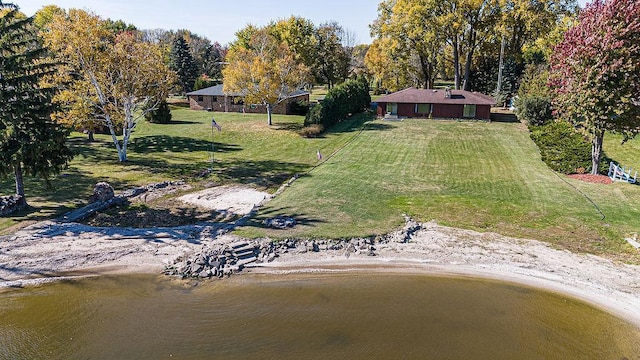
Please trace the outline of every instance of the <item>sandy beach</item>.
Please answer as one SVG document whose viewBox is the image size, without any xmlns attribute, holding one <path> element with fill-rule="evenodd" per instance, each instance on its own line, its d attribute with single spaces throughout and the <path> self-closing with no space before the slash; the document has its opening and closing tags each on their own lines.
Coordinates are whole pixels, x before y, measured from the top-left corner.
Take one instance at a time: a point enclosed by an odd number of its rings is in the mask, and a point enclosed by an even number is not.
<svg viewBox="0 0 640 360">
<path fill-rule="evenodd" d="M 408 238 L 400 230 L 387 236 L 387 240 L 374 244 L 376 256 L 370 256 L 370 251 L 350 251 L 345 249 L 312 251 L 294 249 L 280 253 L 273 261 L 249 263 L 241 274 L 262 273 L 280 274 L 314 272 L 375 271 L 399 273 L 418 273 L 489 278 L 514 282 L 558 292 L 581 299 L 615 314 L 640 327 L 640 266 L 617 263 L 601 257 L 555 249 L 547 243 L 442 226 L 432 222 L 420 224 Z M 234 225 L 226 223 L 207 223 L 171 228 L 132 228 L 94 227 L 77 223 L 44 221 L 20 230 L 11 235 L 0 237 L 0 289 L 25 287 L 68 278 L 119 273 L 161 273 L 165 267 L 210 247 L 242 241 L 266 242 L 270 239 L 241 239 L 229 233 Z M 262 202 L 265 197 L 238 188 L 235 197 L 226 192 L 207 190 L 186 200 L 198 199 L 224 209 L 233 209 L 233 203 Z M 230 203 L 220 204 L 214 197 L 223 197 Z M 252 207 L 242 206 L 245 213 Z"/>
<path fill-rule="evenodd" d="M 422 273 L 440 275 L 457 275 L 505 280 L 551 290 L 582 299 L 640 326 L 640 266 L 616 263 L 600 257 L 554 249 L 545 243 L 441 226 L 434 223 L 425 223 L 407 242 L 391 242 L 376 244 L 376 256 L 339 250 L 327 250 L 316 252 L 291 251 L 280 255 L 275 261 L 250 264 L 242 273 L 259 273 L 377 271 L 404 273 Z M 19 231 L 13 235 L 0 238 L 0 287 L 22 287 L 73 277 L 120 273 L 160 273 L 165 265 L 173 263 L 176 259 L 198 252 L 204 247 L 219 243 L 232 243 L 243 239 L 226 233 L 228 228 L 219 224 L 209 224 L 168 229 L 97 228 L 73 223 L 42 222 Z"/>
</svg>

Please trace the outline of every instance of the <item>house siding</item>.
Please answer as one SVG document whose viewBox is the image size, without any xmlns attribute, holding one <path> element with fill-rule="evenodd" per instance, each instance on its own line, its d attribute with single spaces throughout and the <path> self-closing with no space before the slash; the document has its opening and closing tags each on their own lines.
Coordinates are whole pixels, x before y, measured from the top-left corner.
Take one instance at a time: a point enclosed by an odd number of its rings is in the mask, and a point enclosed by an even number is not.
<svg viewBox="0 0 640 360">
<path fill-rule="evenodd" d="M 266 107 L 262 105 L 238 104 L 234 104 L 232 100 L 233 96 L 215 96 L 217 101 L 213 101 L 214 96 L 208 95 L 188 95 L 190 108 L 196 110 L 206 110 L 210 109 L 217 112 L 238 112 L 253 113 L 267 113 Z M 291 114 L 291 104 L 297 101 L 309 102 L 309 94 L 304 94 L 298 96 L 289 98 L 276 105 L 273 109 L 273 114 Z M 202 97 L 202 101 L 197 100 Z"/>
<path fill-rule="evenodd" d="M 464 110 L 464 105 L 460 104 L 432 104 L 432 118 L 463 118 Z M 425 118 L 425 114 L 415 114 L 415 103 L 398 103 L 398 116 L 410 117 Z M 486 105 L 476 105 L 476 119 L 490 120 L 490 106 Z M 386 107 L 387 103 L 379 102 L 377 108 L 377 115 L 383 117 L 386 113 Z"/>
</svg>

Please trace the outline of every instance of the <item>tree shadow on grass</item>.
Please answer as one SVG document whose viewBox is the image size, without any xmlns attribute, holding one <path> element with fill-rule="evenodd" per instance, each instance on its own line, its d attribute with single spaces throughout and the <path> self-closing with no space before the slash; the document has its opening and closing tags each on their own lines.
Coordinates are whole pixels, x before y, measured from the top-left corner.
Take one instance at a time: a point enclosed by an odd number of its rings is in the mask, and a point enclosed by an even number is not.
<svg viewBox="0 0 640 360">
<path fill-rule="evenodd" d="M 107 180 L 102 178 L 98 178 L 74 168 L 70 168 L 65 170 L 60 174 L 50 179 L 51 188 L 47 187 L 45 182 L 41 179 L 27 176 L 24 177 L 25 185 L 26 199 L 29 206 L 23 210 L 5 217 L 19 222 L 24 221 L 39 221 L 54 218 L 80 206 L 85 205 L 92 194 L 94 186 L 97 182 Z M 127 184 L 114 178 L 109 178 L 107 181 L 115 188 L 122 188 L 127 186 Z M 4 189 L 13 179 L 5 179 L 0 184 Z"/>
<path fill-rule="evenodd" d="M 168 123 L 156 123 L 153 125 L 163 126 L 180 125 L 184 125 L 201 124 L 201 122 L 184 120 L 172 120 Z"/>
<path fill-rule="evenodd" d="M 178 152 L 211 151 L 214 145 L 216 151 L 232 152 L 243 150 L 238 145 L 221 143 L 219 142 L 212 143 L 211 141 L 201 140 L 185 137 L 179 137 L 163 135 L 155 135 L 136 138 L 135 141 L 129 144 L 129 149 L 134 152 L 144 154 L 158 152 L 168 152 L 166 151 Z"/>
<path fill-rule="evenodd" d="M 276 216 L 286 216 L 294 218 L 297 226 L 313 226 L 321 223 L 325 223 L 326 221 L 309 217 L 307 214 L 296 212 L 292 212 L 289 207 L 280 207 L 278 208 L 259 209 L 258 213 L 245 222 L 242 226 L 245 227 L 250 227 L 270 229 L 264 225 L 263 221 Z"/>
<path fill-rule="evenodd" d="M 397 126 L 378 122 L 372 122 L 375 118 L 374 114 L 366 113 L 360 113 L 362 114 L 357 114 L 348 119 L 342 121 L 334 125 L 327 130 L 324 134 L 329 134 L 344 133 L 360 131 L 364 127 L 364 131 L 384 131 L 393 129 Z"/>
<path fill-rule="evenodd" d="M 143 171 L 156 174 L 161 174 L 175 178 L 195 178 L 201 176 L 204 170 L 208 169 L 224 182 L 248 184 L 261 188 L 272 188 L 277 187 L 296 174 L 308 170 L 308 165 L 299 163 L 283 162 L 273 160 L 255 161 L 234 159 L 228 160 L 216 160 L 212 163 L 208 161 L 192 162 L 174 164 L 161 159 L 142 158 L 128 161 L 125 165 L 128 169 Z"/>
<path fill-rule="evenodd" d="M 274 130 L 282 130 L 287 131 L 298 132 L 302 129 L 303 129 L 304 125 L 302 122 L 294 123 L 280 123 L 274 122 L 273 127 Z"/>
<path fill-rule="evenodd" d="M 267 188 L 273 188 L 279 186 L 296 174 L 307 170 L 309 166 L 306 164 L 268 160 L 258 161 L 236 160 L 216 162 L 213 168 L 215 173 L 223 180 L 245 184 L 249 184 L 260 187 Z"/>
</svg>

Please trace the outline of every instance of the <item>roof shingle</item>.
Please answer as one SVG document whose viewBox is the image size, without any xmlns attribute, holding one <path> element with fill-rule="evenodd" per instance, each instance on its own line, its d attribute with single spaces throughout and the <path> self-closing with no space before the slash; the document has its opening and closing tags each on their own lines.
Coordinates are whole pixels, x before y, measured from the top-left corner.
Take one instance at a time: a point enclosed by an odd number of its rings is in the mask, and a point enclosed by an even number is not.
<svg viewBox="0 0 640 360">
<path fill-rule="evenodd" d="M 497 102 L 491 97 L 480 93 L 461 90 L 451 90 L 451 98 L 445 98 L 445 89 L 418 89 L 410 87 L 377 99 L 377 103 L 413 103 L 436 104 L 464 104 L 487 105 L 493 105 Z"/>
</svg>

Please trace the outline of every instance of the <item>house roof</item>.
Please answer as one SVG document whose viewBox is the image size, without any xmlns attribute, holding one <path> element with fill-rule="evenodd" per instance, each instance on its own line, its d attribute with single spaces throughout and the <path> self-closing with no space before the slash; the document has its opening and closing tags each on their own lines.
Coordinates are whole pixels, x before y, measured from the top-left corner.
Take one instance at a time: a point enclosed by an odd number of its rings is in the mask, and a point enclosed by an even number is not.
<svg viewBox="0 0 640 360">
<path fill-rule="evenodd" d="M 241 93 L 225 93 L 223 90 L 223 84 L 219 84 L 217 85 L 206 88 L 200 89 L 196 91 L 190 92 L 185 95 L 189 96 L 232 96 L 245 96 Z M 309 94 L 309 93 L 303 90 L 299 89 L 288 95 L 288 98 L 293 97 Z"/>
<path fill-rule="evenodd" d="M 223 84 L 219 84 L 217 85 L 201 89 L 191 92 L 190 92 L 185 95 L 190 95 L 205 96 L 203 95 L 212 96 L 224 96 L 225 94 L 223 91 Z M 225 95 L 234 96 L 242 96 L 242 94 L 235 94 L 229 93 Z"/>
<path fill-rule="evenodd" d="M 496 100 L 491 97 L 480 93 L 461 90 L 451 90 L 451 98 L 445 98 L 445 89 L 418 89 L 411 87 L 376 99 L 378 103 L 415 103 L 438 104 L 461 104 L 490 105 L 496 104 Z"/>
</svg>

